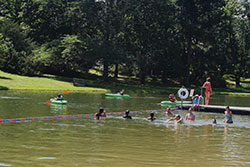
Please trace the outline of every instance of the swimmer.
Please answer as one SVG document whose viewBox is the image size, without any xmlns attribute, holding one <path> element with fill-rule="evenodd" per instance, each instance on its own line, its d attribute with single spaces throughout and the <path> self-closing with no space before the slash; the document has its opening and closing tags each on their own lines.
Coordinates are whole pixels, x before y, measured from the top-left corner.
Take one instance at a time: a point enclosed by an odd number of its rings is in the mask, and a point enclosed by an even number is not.
<svg viewBox="0 0 250 167">
<path fill-rule="evenodd" d="M 100 120 L 100 116 L 101 118 L 100 114 L 101 113 L 95 113 L 95 120 Z"/>
<path fill-rule="evenodd" d="M 216 119 L 213 119 L 212 122 L 212 124 L 217 124 L 217 123 Z"/>
<path fill-rule="evenodd" d="M 173 121 L 174 121 L 175 119 L 176 123 L 183 123 L 183 120 L 179 114 L 177 115 L 173 118 L 170 119 L 166 122 Z"/>
<path fill-rule="evenodd" d="M 186 114 L 185 119 L 185 120 L 194 121 L 195 119 L 195 115 L 193 114 L 193 110 L 190 106 L 189 111 L 190 112 Z"/>
<path fill-rule="evenodd" d="M 226 106 L 225 115 L 225 121 L 223 122 L 228 123 L 233 123 L 232 116 L 232 112 L 230 110 L 229 106 Z"/>
<path fill-rule="evenodd" d="M 100 106 L 99 113 L 101 117 L 106 117 L 106 111 L 101 107 Z"/>
<path fill-rule="evenodd" d="M 171 112 L 171 108 L 168 108 L 166 112 L 165 111 L 166 116 L 172 116 L 174 114 Z"/>
<path fill-rule="evenodd" d="M 153 121 L 157 119 L 154 117 L 154 113 L 150 113 L 150 117 L 147 118 L 147 120 Z"/>
<path fill-rule="evenodd" d="M 122 117 L 125 119 L 131 119 L 133 118 L 129 115 L 130 111 L 128 110 L 126 110 L 125 115 Z"/>
</svg>

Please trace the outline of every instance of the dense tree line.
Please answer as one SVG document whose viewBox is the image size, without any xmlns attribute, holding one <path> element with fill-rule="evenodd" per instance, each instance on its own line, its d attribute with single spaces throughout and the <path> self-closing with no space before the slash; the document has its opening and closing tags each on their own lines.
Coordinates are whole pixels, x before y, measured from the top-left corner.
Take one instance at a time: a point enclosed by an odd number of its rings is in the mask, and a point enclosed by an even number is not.
<svg viewBox="0 0 250 167">
<path fill-rule="evenodd" d="M 225 82 L 224 75 L 229 74 L 235 81 L 237 86 L 240 86 L 240 78 L 250 77 L 249 30 L 250 3 L 246 0 L 167 0 L 7 0 L 0 0 L 0 69 L 7 72 L 25 75 L 34 75 L 48 73 L 69 76 L 85 76 L 90 69 L 97 66 L 101 67 L 103 73 L 102 80 L 111 77 L 118 77 L 118 73 L 130 76 L 137 76 L 143 85 L 149 79 L 155 80 L 160 79 L 164 84 L 167 79 L 172 79 L 186 85 L 195 84 L 199 85 L 208 76 L 214 78 L 213 84 L 217 86 L 224 86 Z"/>
</svg>

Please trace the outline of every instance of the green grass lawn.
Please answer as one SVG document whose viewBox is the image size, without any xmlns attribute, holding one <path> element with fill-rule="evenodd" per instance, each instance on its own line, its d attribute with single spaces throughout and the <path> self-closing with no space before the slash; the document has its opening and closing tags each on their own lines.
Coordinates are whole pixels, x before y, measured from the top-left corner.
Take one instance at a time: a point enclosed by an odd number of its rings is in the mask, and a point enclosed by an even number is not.
<svg viewBox="0 0 250 167">
<path fill-rule="evenodd" d="M 69 89 L 73 91 L 97 92 L 103 93 L 106 92 L 110 92 L 108 91 L 110 90 L 101 88 L 93 87 L 77 87 L 73 86 L 72 79 L 73 78 L 59 77 L 52 75 L 44 75 L 40 77 L 30 77 L 11 74 L 0 71 L 0 89 L 8 90 L 9 89 L 31 90 L 64 90 Z"/>
</svg>

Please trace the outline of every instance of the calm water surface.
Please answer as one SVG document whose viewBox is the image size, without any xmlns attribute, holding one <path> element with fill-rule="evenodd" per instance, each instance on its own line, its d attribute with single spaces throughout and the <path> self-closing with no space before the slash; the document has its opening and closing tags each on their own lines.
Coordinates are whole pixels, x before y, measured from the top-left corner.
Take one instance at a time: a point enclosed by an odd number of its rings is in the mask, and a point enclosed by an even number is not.
<svg viewBox="0 0 250 167">
<path fill-rule="evenodd" d="M 149 113 L 133 114 L 133 120 L 123 120 L 121 115 L 109 116 L 104 120 L 97 121 L 92 118 L 73 118 L 57 120 L 37 120 L 28 122 L 12 123 L 0 123 L 0 166 L 43 167 L 72 167 L 76 166 L 81 167 L 114 167 L 118 167 L 185 166 L 189 167 L 198 166 L 250 166 L 250 116 L 233 115 L 234 124 L 230 125 L 224 125 L 223 120 L 225 115 L 221 114 L 196 112 L 196 121 L 192 123 L 186 123 L 178 125 L 174 123 L 166 123 L 167 118 L 163 113 L 156 113 L 157 120 L 153 122 L 145 121 Z M 11 91 L 0 91 L 0 119 L 46 116 L 51 116 L 93 113 L 98 112 L 99 107 L 104 107 L 107 112 L 117 112 L 129 109 L 133 111 L 151 109 L 160 109 L 159 101 L 166 100 L 164 96 L 140 95 L 134 95 L 129 99 L 117 99 L 107 98 L 102 94 L 90 94 L 69 92 L 64 97 L 70 103 L 66 106 L 52 106 L 44 103 L 59 92 Z M 223 96 L 215 96 L 211 100 L 211 104 L 221 105 L 242 106 L 250 107 L 250 102 L 249 97 Z M 218 125 L 210 125 L 213 118 L 217 119 Z M 187 111 L 174 111 L 184 117 Z"/>
</svg>

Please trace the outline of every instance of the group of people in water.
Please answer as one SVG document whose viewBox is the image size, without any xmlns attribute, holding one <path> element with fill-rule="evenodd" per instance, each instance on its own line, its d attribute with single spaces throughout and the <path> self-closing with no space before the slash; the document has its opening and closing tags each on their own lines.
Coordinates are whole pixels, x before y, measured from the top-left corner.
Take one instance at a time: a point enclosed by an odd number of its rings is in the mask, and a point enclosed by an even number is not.
<svg viewBox="0 0 250 167">
<path fill-rule="evenodd" d="M 179 114 L 175 115 L 171 112 L 171 108 L 168 108 L 166 112 L 166 116 L 169 116 L 173 118 L 168 119 L 167 122 L 174 121 L 177 123 L 183 123 L 185 118 L 185 121 L 195 121 L 195 114 L 192 112 L 197 109 L 198 109 L 199 105 L 200 96 L 197 94 L 191 98 L 193 103 L 192 107 L 190 107 L 187 114 L 186 114 L 184 120 Z M 212 92 L 211 81 L 210 83 L 211 78 L 209 76 L 206 80 L 206 81 L 202 86 L 202 88 L 205 88 L 205 94 L 206 96 L 205 101 L 205 105 L 208 105 L 209 103 L 210 96 Z M 233 123 L 232 117 L 232 113 L 230 110 L 229 106 L 226 106 L 225 111 L 225 117 L 224 122 L 227 123 Z M 102 117 L 106 117 L 106 112 L 102 107 L 99 109 L 99 113 L 96 113 L 95 115 L 95 119 L 98 120 Z M 128 114 L 130 114 L 129 110 L 126 110 L 125 115 L 122 117 L 125 119 L 132 119 L 132 117 Z M 146 119 L 152 121 L 156 120 L 154 113 L 150 113 L 150 116 Z M 175 102 L 176 100 L 174 94 L 170 94 L 169 96 L 169 100 L 172 102 Z M 212 122 L 213 124 L 217 124 L 217 123 L 216 119 L 213 119 Z M 124 93 L 124 89 L 123 89 L 119 92 L 122 96 Z"/>
<path fill-rule="evenodd" d="M 183 119 L 180 114 L 175 115 L 171 112 L 171 108 L 168 108 L 166 112 L 165 111 L 166 116 L 173 116 L 173 117 L 167 120 L 167 122 L 174 121 L 177 123 L 184 123 L 184 120 L 185 119 L 185 121 L 195 121 L 195 114 L 192 112 L 194 111 L 193 108 L 189 108 L 188 113 L 184 116 L 186 117 Z M 231 113 L 229 106 L 226 106 L 225 113 L 225 117 L 224 122 L 227 123 L 233 123 L 232 115 L 232 111 Z M 100 121 L 101 117 L 106 117 L 106 112 L 102 107 L 99 109 L 99 113 L 95 113 L 95 119 Z M 130 111 L 128 110 L 126 110 L 125 115 L 122 117 L 125 119 L 132 119 L 132 117 L 130 115 Z M 152 121 L 156 120 L 154 113 L 150 113 L 150 115 L 147 119 L 147 120 Z M 217 123 L 216 119 L 213 119 L 212 122 L 213 124 L 217 124 Z"/>
</svg>

